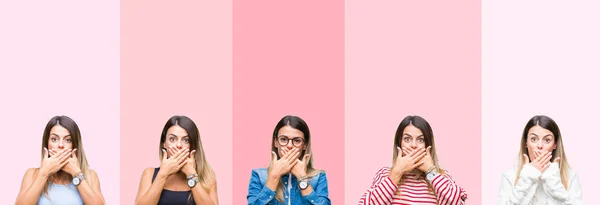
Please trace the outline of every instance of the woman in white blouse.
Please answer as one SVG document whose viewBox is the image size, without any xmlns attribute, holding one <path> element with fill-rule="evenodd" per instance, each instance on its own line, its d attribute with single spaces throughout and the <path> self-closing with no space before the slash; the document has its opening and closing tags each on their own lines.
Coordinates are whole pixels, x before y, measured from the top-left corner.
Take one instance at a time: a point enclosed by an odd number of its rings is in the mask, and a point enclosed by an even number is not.
<svg viewBox="0 0 600 205">
<path fill-rule="evenodd" d="M 568 163 L 562 141 L 562 137 L 558 125 L 550 117 L 540 115 L 532 117 L 525 127 L 521 140 L 518 167 L 505 172 L 502 176 L 498 205 L 531 205 L 546 204 L 550 205 L 557 204 L 583 204 L 581 185 L 578 175 L 571 169 Z"/>
</svg>

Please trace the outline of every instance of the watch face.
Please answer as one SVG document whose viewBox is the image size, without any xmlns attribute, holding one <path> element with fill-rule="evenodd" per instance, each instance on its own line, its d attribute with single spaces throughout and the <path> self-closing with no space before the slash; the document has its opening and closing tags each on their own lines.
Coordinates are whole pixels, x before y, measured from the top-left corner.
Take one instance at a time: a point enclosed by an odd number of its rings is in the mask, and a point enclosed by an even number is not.
<svg viewBox="0 0 600 205">
<path fill-rule="evenodd" d="M 428 175 L 426 176 L 429 181 L 433 180 L 434 176 L 434 174 L 432 173 L 428 173 L 430 174 L 426 174 Z"/>
<path fill-rule="evenodd" d="M 189 179 L 188 182 L 187 181 L 189 187 L 193 188 L 194 187 L 196 183 L 193 179 Z"/>
<path fill-rule="evenodd" d="M 79 185 L 80 181 L 80 179 L 76 177 L 77 178 L 73 178 L 73 184 L 75 185 Z"/>
<path fill-rule="evenodd" d="M 308 184 L 309 183 L 305 181 L 301 181 L 299 184 L 300 188 L 303 189 L 307 188 Z"/>
</svg>

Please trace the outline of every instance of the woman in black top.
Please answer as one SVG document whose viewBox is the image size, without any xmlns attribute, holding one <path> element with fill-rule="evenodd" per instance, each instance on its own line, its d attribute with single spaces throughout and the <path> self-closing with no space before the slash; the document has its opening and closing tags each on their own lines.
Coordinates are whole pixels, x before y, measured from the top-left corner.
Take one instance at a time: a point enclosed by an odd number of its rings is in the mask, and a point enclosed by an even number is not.
<svg viewBox="0 0 600 205">
<path fill-rule="evenodd" d="M 159 148 L 159 154 L 161 161 L 160 168 L 147 168 L 142 175 L 136 200 L 136 204 L 141 205 L 177 205 L 200 204 L 218 204 L 216 181 L 215 173 L 207 162 L 205 156 L 197 127 L 193 121 L 187 117 L 183 116 L 173 116 L 167 121 L 162 132 Z"/>
</svg>

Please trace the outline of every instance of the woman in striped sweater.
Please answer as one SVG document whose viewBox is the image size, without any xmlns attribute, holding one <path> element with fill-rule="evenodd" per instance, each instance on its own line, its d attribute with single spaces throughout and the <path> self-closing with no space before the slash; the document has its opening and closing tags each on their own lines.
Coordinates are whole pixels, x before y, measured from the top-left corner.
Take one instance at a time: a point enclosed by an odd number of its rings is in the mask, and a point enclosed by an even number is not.
<svg viewBox="0 0 600 205">
<path fill-rule="evenodd" d="M 378 171 L 369 190 L 364 193 L 359 201 L 359 205 L 390 204 L 453 204 L 463 204 L 467 198 L 467 193 L 453 181 L 446 171 L 439 167 L 432 130 L 428 122 L 424 119 L 418 116 L 407 116 L 402 121 L 397 129 L 394 142 L 393 159 L 393 165 L 391 168 L 385 167 Z"/>
</svg>

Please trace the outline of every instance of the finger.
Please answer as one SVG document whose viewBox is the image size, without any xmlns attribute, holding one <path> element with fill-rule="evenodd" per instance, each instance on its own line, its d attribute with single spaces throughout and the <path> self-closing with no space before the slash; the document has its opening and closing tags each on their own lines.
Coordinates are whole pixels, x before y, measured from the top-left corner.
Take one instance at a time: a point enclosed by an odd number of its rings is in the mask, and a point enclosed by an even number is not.
<svg viewBox="0 0 600 205">
<path fill-rule="evenodd" d="M 73 158 L 77 158 L 77 154 L 76 150 L 77 152 L 77 148 L 74 149 L 70 152 L 72 153 L 71 156 Z"/>
<path fill-rule="evenodd" d="M 552 164 L 548 163 L 544 165 L 542 169 L 543 170 L 545 170 Z"/>
<path fill-rule="evenodd" d="M 176 159 L 178 162 L 186 158 L 189 152 L 187 149 L 184 149 L 184 151 L 179 152 L 176 158 Z"/>
<path fill-rule="evenodd" d="M 430 156 L 431 156 L 431 148 L 433 147 L 429 146 L 428 146 L 426 150 L 427 155 Z"/>
<path fill-rule="evenodd" d="M 305 154 L 302 161 L 304 164 L 308 164 L 308 162 L 310 158 L 310 154 Z"/>
<path fill-rule="evenodd" d="M 43 154 L 44 158 L 49 158 L 48 151 L 48 149 L 44 147 L 43 150 Z"/>
<path fill-rule="evenodd" d="M 409 154 L 410 157 L 412 157 L 420 153 L 426 151 L 422 148 L 416 148 L 418 149 L 413 149 Z"/>
<path fill-rule="evenodd" d="M 411 153 L 415 150 L 410 147 L 404 147 L 405 151 L 406 149 L 408 153 Z"/>
<path fill-rule="evenodd" d="M 59 162 L 61 163 L 68 162 L 68 158 L 69 159 L 71 155 L 69 154 L 65 154 L 63 155 L 59 158 Z"/>
<path fill-rule="evenodd" d="M 58 152 L 55 150 L 53 149 L 48 151 L 50 151 L 50 157 L 52 157 L 58 155 Z"/>
<path fill-rule="evenodd" d="M 162 151 L 163 156 L 163 160 L 166 160 L 167 158 L 167 153 L 166 149 L 163 148 Z"/>
<path fill-rule="evenodd" d="M 290 168 L 294 167 L 299 161 L 300 160 L 295 160 L 290 163 Z"/>
<path fill-rule="evenodd" d="M 290 161 L 296 161 L 296 159 L 298 159 L 300 154 L 297 150 L 292 156 L 290 159 Z"/>
<path fill-rule="evenodd" d="M 179 170 L 184 166 L 187 164 L 188 160 L 184 160 L 184 161 L 178 163 L 177 169 Z"/>
<path fill-rule="evenodd" d="M 273 150 L 271 153 L 271 161 L 276 161 L 277 159 L 277 155 Z"/>
<path fill-rule="evenodd" d="M 423 165 L 425 162 L 421 161 L 423 162 L 419 162 L 413 165 L 412 168 L 413 169 L 414 169 Z"/>
<path fill-rule="evenodd" d="M 533 155 L 534 159 L 536 159 L 541 155 L 541 151 L 537 150 L 535 150 L 533 154 L 535 155 Z"/>
<path fill-rule="evenodd" d="M 404 150 L 402 149 L 398 146 L 396 146 L 397 150 L 397 153 L 400 153 L 400 156 L 404 156 L 405 154 Z"/>
<path fill-rule="evenodd" d="M 531 161 L 540 162 L 541 162 L 543 158 L 547 155 L 547 152 L 542 152 L 544 153 L 540 153 L 540 155 L 536 158 Z"/>
<path fill-rule="evenodd" d="M 288 155 L 285 155 L 285 159 L 289 161 L 293 161 L 291 160 L 294 159 L 294 154 L 295 156 L 297 152 L 296 148 L 293 148 L 290 150 L 291 151 L 286 154 Z"/>
<path fill-rule="evenodd" d="M 559 163 L 560 159 L 560 157 L 559 157 L 555 158 L 556 159 L 552 162 L 556 163 Z"/>
<path fill-rule="evenodd" d="M 529 157 L 528 158 L 527 154 L 523 154 L 524 160 L 526 163 L 527 164 L 531 163 L 530 162 Z"/>
<path fill-rule="evenodd" d="M 195 161 L 195 156 L 196 150 L 192 150 L 189 155 L 190 155 L 190 159 L 193 161 Z"/>
<path fill-rule="evenodd" d="M 60 168 L 64 167 L 69 161 L 67 160 L 64 161 L 60 163 Z"/>
<path fill-rule="evenodd" d="M 171 145 L 169 148 L 168 146 L 168 153 L 171 157 L 175 156 L 175 151 Z"/>
<path fill-rule="evenodd" d="M 422 153 L 416 156 L 412 157 L 413 163 L 416 162 L 418 162 L 427 155 L 425 154 L 427 153 L 423 152 Z"/>
</svg>

